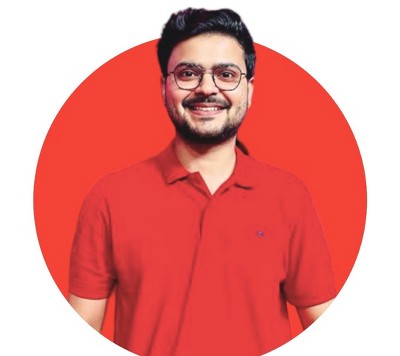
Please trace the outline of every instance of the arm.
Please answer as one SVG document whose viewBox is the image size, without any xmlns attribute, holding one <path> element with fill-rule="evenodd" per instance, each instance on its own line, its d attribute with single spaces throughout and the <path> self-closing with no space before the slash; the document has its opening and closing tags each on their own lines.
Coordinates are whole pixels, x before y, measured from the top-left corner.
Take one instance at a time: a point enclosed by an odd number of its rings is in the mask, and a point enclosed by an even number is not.
<svg viewBox="0 0 400 356">
<path fill-rule="evenodd" d="M 303 327 L 305 329 L 321 316 L 333 301 L 333 299 L 329 301 L 321 304 L 309 307 L 297 307 L 296 309 Z"/>
<path fill-rule="evenodd" d="M 91 326 L 100 333 L 102 326 L 103 322 L 107 303 L 107 299 L 103 299 L 95 300 L 82 298 L 74 295 L 70 293 L 69 299 L 69 303 L 82 318 Z"/>
</svg>

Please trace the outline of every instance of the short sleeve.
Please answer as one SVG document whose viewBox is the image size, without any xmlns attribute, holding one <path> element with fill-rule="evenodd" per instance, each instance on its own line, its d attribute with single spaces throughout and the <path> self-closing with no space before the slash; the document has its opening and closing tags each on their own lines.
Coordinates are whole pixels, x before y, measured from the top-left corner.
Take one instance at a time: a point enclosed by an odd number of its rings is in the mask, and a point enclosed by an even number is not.
<svg viewBox="0 0 400 356">
<path fill-rule="evenodd" d="M 288 302 L 298 307 L 307 307 L 323 303 L 335 297 L 336 293 L 333 269 L 330 256 L 324 235 L 322 227 L 308 191 L 303 185 L 299 191 L 298 200 L 295 204 L 294 202 L 295 210 L 294 214 L 295 218 L 288 254 L 288 258 L 287 275 L 284 284 L 284 291 Z"/>
<path fill-rule="evenodd" d="M 115 281 L 115 277 L 112 254 L 112 246 L 109 211 L 106 198 L 101 184 L 97 183 L 86 197 L 83 204 L 79 215 L 70 258 L 69 292 L 82 298 L 93 299 L 100 299 L 107 298 L 111 292 Z"/>
</svg>

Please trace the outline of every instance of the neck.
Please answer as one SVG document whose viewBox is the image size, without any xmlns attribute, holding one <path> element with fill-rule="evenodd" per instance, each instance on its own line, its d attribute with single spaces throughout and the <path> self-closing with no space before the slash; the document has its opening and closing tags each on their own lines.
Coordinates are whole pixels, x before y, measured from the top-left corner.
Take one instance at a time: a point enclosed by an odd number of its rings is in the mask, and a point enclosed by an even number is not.
<svg viewBox="0 0 400 356">
<path fill-rule="evenodd" d="M 190 172 L 199 172 L 204 180 L 210 191 L 212 193 L 225 181 L 226 181 L 233 172 L 236 160 L 235 145 L 236 137 L 217 145 L 201 144 L 197 144 L 189 143 L 179 136 L 177 135 L 175 139 L 175 150 L 178 158 L 182 165 Z"/>
</svg>

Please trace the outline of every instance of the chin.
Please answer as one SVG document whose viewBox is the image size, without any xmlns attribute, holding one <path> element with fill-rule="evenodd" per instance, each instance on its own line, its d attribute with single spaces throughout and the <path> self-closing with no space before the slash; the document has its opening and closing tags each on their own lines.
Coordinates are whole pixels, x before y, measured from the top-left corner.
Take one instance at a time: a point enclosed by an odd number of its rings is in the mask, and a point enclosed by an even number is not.
<svg viewBox="0 0 400 356">
<path fill-rule="evenodd" d="M 223 143 L 227 141 L 235 136 L 237 132 L 237 128 L 224 128 L 223 130 L 213 131 L 201 131 L 203 132 L 192 130 L 182 129 L 183 128 L 177 129 L 180 136 L 187 141 L 198 144 L 219 144 Z"/>
</svg>

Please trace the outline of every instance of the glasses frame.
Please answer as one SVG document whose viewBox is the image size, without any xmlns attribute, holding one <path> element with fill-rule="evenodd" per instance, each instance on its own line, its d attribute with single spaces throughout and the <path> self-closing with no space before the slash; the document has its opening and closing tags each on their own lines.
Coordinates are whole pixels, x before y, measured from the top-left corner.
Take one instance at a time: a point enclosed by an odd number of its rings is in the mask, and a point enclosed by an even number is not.
<svg viewBox="0 0 400 356">
<path fill-rule="evenodd" d="M 247 73 L 241 71 L 241 69 L 235 64 L 225 64 L 217 65 L 210 69 L 205 69 L 198 65 L 191 63 L 179 63 L 174 69 L 174 70 L 168 73 L 168 75 L 173 74 L 175 82 L 179 89 L 184 90 L 191 91 L 197 89 L 201 85 L 204 75 L 208 73 L 211 74 L 213 81 L 214 85 L 221 91 L 232 91 L 236 89 L 240 84 L 243 76 L 247 76 Z M 222 67 L 234 67 L 238 69 L 240 73 L 239 80 L 234 88 L 230 89 L 221 89 L 217 84 L 215 80 L 214 74 L 217 69 Z M 198 84 L 192 88 L 183 88 L 179 85 L 178 80 L 175 73 L 177 69 L 182 66 L 186 66 L 199 69 L 201 73 L 199 77 Z"/>
</svg>

